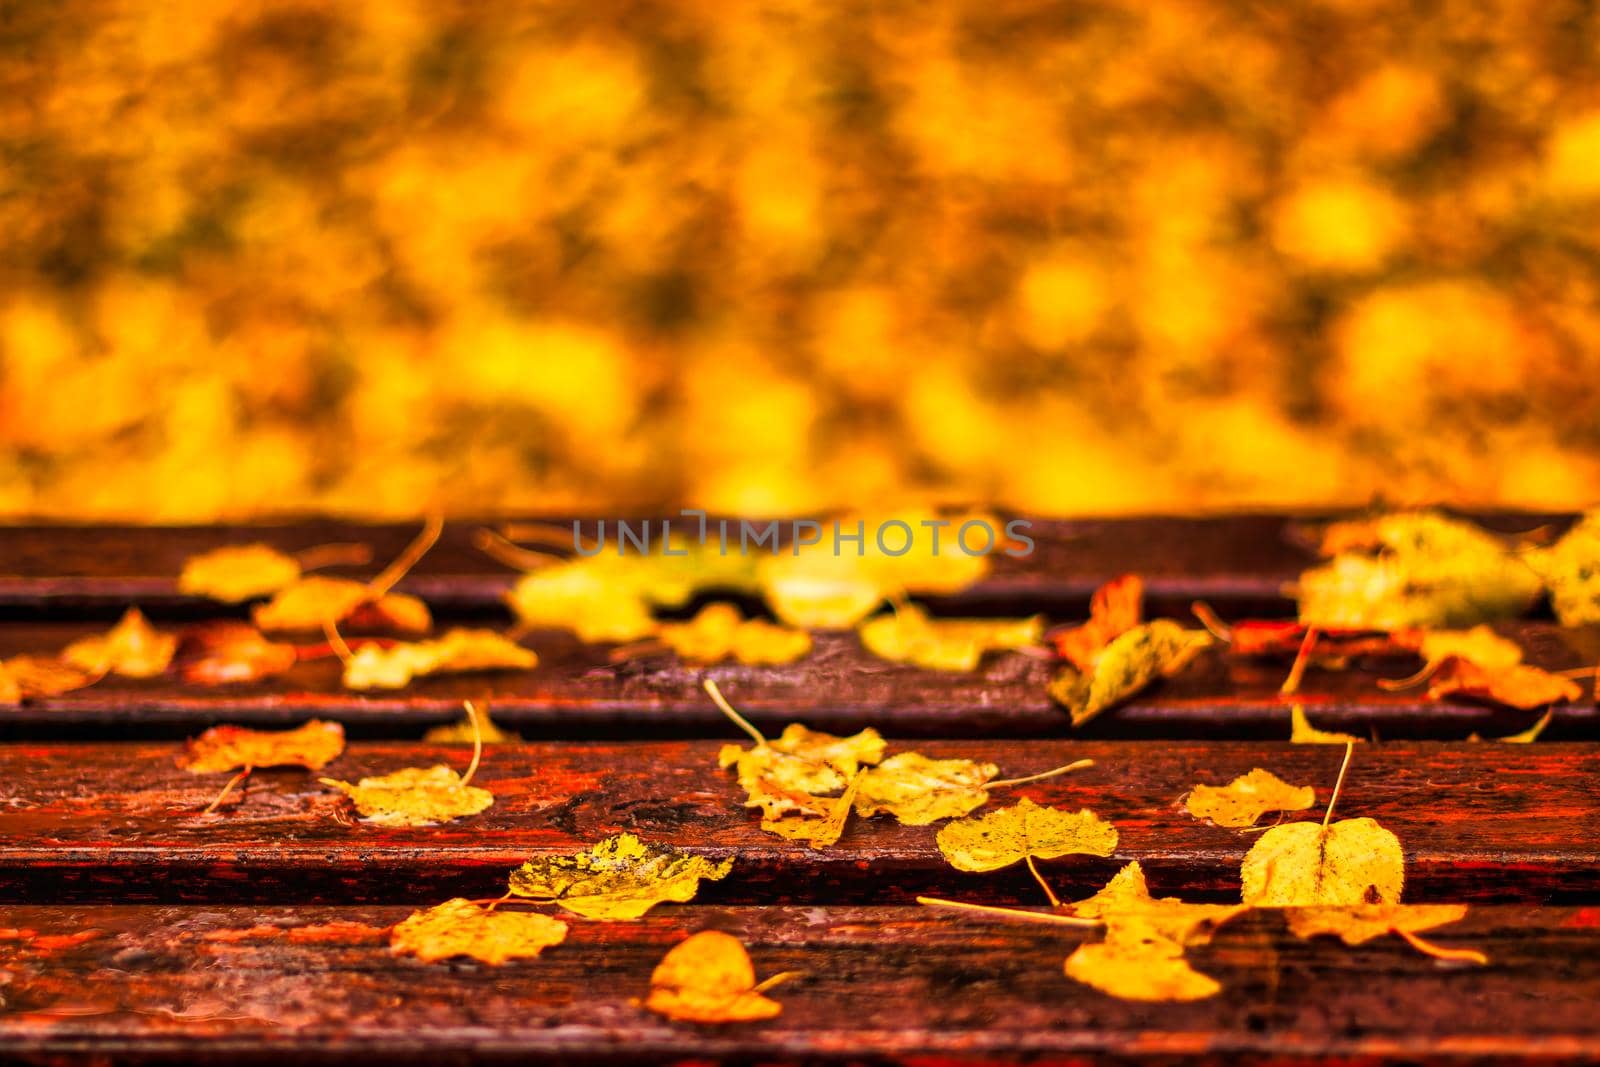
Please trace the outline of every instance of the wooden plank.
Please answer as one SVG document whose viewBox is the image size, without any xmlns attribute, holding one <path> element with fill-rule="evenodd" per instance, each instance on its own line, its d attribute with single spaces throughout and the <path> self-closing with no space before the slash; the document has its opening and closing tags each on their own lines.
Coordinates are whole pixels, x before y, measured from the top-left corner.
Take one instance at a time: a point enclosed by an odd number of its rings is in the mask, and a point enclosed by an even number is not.
<svg viewBox="0 0 1600 1067">
<path fill-rule="evenodd" d="M 704 889 L 708 900 L 747 902 L 890 902 L 931 891 L 981 900 L 1035 901 L 1040 893 L 1021 869 L 980 876 L 956 872 L 939 856 L 932 827 L 903 827 L 886 818 L 853 821 L 838 846 L 820 851 L 762 832 L 729 773 L 716 767 L 717 741 L 531 744 L 490 748 L 475 781 L 497 796 L 491 810 L 435 828 L 382 828 L 350 821 L 340 795 L 299 771 L 258 771 L 245 797 L 202 815 L 226 775 L 194 776 L 175 767 L 178 744 L 0 745 L 0 899 L 46 901 L 70 899 L 280 901 L 328 899 L 375 901 L 499 893 L 507 871 L 531 855 L 571 852 L 619 830 L 716 858 L 737 857 L 733 875 Z M 1408 900 L 1588 901 L 1600 893 L 1599 744 L 1553 744 L 1525 746 L 1394 743 L 1357 749 L 1338 814 L 1378 818 L 1398 835 L 1408 852 Z M 1219 784 L 1260 765 L 1295 783 L 1314 784 L 1325 803 L 1344 751 L 1337 745 L 936 741 L 916 745 L 926 755 L 992 760 L 1008 775 L 1027 775 L 1086 757 L 1095 767 L 1004 792 L 1070 808 L 1089 807 L 1117 825 L 1122 840 L 1113 859 L 1070 857 L 1044 865 L 1064 895 L 1090 893 L 1125 861 L 1143 861 L 1156 889 L 1226 898 L 1237 894 L 1237 867 L 1255 836 L 1197 822 L 1178 803 L 1196 782 Z M 440 761 L 464 769 L 469 754 L 461 747 L 357 743 L 323 773 L 347 780 Z"/>
<path fill-rule="evenodd" d="M 1139 1003 L 1112 999 L 1063 976 L 1062 961 L 1094 932 L 1010 922 L 970 921 L 913 908 L 664 908 L 640 921 L 603 924 L 572 919 L 568 939 L 539 958 L 491 968 L 467 960 L 428 964 L 390 954 L 382 931 L 410 908 L 159 907 L 11 908 L 0 941 L 0 1047 L 7 1062 L 374 1063 L 514 1062 L 534 1063 L 702 1061 L 959 1063 L 988 1062 L 1080 1063 L 1091 1057 L 1220 1064 L 1305 1062 L 1438 1063 L 1567 1062 L 1600 1058 L 1600 917 L 1593 908 L 1478 907 L 1462 921 L 1428 935 L 1443 945 L 1483 950 L 1492 962 L 1484 967 L 1428 959 L 1392 937 L 1353 949 L 1328 939 L 1294 941 L 1274 913 L 1242 916 L 1188 958 L 1224 986 L 1214 998 L 1187 1003 Z M 701 929 L 723 929 L 746 942 L 759 977 L 794 969 L 805 973 L 772 990 L 784 1013 L 766 1022 L 716 1027 L 669 1022 L 638 1007 L 655 964 L 670 946 Z"/>
<path fill-rule="evenodd" d="M 85 689 L 0 710 L 0 737 L 81 736 L 87 731 L 149 736 L 193 732 L 218 720 L 280 726 L 314 715 L 341 720 L 370 734 L 418 736 L 425 725 L 459 718 L 463 698 L 487 701 L 503 725 L 545 737 L 700 736 L 725 730 L 726 722 L 702 692 L 702 678 L 713 676 L 740 708 L 765 728 L 800 719 L 817 728 L 851 731 L 870 725 L 900 736 L 1059 736 L 1071 732 L 1067 717 L 1045 693 L 1054 664 L 1018 654 L 993 654 L 972 674 L 936 672 L 886 662 L 866 654 L 853 634 L 819 634 L 812 655 L 794 664 L 772 668 L 687 666 L 669 652 L 611 664 L 606 646 L 585 646 L 567 634 L 538 631 L 524 640 L 542 659 L 535 671 L 420 679 L 404 690 L 355 693 L 340 688 L 340 667 L 332 658 L 299 664 L 285 676 L 257 684 L 211 687 L 184 685 L 170 677 L 145 681 L 109 678 Z M 1523 731 L 1540 713 L 1427 698 L 1423 687 L 1388 693 L 1376 682 L 1412 673 L 1420 661 L 1410 657 L 1364 659 L 1345 671 L 1310 670 L 1293 699 L 1278 692 L 1289 668 L 1284 660 L 1238 658 L 1214 648 L 1173 679 L 1162 682 L 1076 731 L 1090 738 L 1287 738 L 1290 703 L 1303 703 L 1318 726 L 1379 738 L 1463 739 L 1473 732 L 1489 737 Z M 1593 629 L 1563 630 L 1549 623 L 1526 622 L 1503 627 L 1526 649 L 1529 662 L 1554 670 L 1581 668 L 1600 659 L 1600 637 Z M 0 624 L 0 656 L 54 652 L 100 624 Z M 1556 707 L 1548 738 L 1600 738 L 1600 719 L 1587 680 L 1582 701 Z"/>
</svg>

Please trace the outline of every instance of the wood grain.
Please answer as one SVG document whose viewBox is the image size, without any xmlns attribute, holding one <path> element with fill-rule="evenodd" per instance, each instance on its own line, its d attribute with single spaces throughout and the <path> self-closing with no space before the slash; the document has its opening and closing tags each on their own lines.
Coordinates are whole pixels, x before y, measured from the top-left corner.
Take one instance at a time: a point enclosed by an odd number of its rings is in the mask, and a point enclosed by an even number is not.
<svg viewBox="0 0 1600 1067">
<path fill-rule="evenodd" d="M 837 846 L 819 851 L 763 832 L 731 776 L 716 766 L 718 742 L 535 743 L 488 749 L 476 782 L 496 794 L 495 806 L 478 816 L 431 828 L 383 828 L 353 821 L 340 795 L 301 770 L 258 771 L 246 793 L 210 815 L 200 814 L 229 775 L 192 775 L 174 765 L 180 746 L 139 744 L 7 745 L 0 754 L 0 900 L 389 901 L 427 895 L 495 896 L 508 871 L 530 856 L 575 851 L 619 830 L 716 858 L 737 857 L 733 875 L 704 889 L 709 900 L 763 903 L 890 902 L 929 892 L 956 893 L 970 899 L 1035 901 L 1040 893 L 1021 868 L 984 876 L 955 872 L 936 851 L 934 827 L 904 827 L 886 818 L 854 820 Z M 1399 835 L 1408 858 L 1408 900 L 1587 901 L 1600 896 L 1599 744 L 1519 746 L 1393 743 L 1358 747 L 1337 814 L 1374 817 Z M 1181 809 L 1180 798 L 1196 783 L 1222 784 L 1258 765 L 1328 798 L 1344 749 L 1325 745 L 1036 741 L 1024 743 L 919 742 L 918 752 L 995 762 L 1004 775 L 1023 776 L 1088 757 L 1094 768 L 996 793 L 992 806 L 1023 797 L 1072 809 L 1088 807 L 1115 823 L 1121 836 L 1115 858 L 1070 857 L 1044 864 L 1063 894 L 1090 892 L 1127 860 L 1140 859 L 1158 890 L 1236 898 L 1239 863 L 1255 836 L 1200 823 Z M 469 753 L 462 747 L 357 743 L 322 773 L 346 780 L 441 762 L 464 769 Z"/>
<path fill-rule="evenodd" d="M 762 1062 L 1079 1063 L 1090 1057 L 1197 1063 L 1375 1062 L 1442 1063 L 1562 1062 L 1600 1058 L 1600 918 L 1592 908 L 1477 907 L 1461 922 L 1429 934 L 1443 945 L 1484 950 L 1492 962 L 1482 968 L 1427 959 L 1392 937 L 1352 949 L 1329 939 L 1296 942 L 1273 913 L 1236 919 L 1189 959 L 1225 986 L 1216 998 L 1183 1004 L 1112 1000 L 1063 976 L 1062 961 L 1090 932 L 1003 921 L 973 921 L 916 908 L 666 907 L 639 921 L 605 924 L 573 919 L 567 940 L 538 959 L 492 968 L 465 959 L 429 965 L 390 954 L 383 929 L 408 914 L 408 907 L 159 907 L 8 908 L 0 938 L 0 1056 L 10 1062 L 366 1063 L 758 1061 Z M 767 1022 L 716 1027 L 672 1023 L 637 1007 L 656 961 L 689 932 L 722 929 L 746 941 L 759 977 L 795 969 L 805 974 L 772 990 L 784 1013 Z"/>
</svg>

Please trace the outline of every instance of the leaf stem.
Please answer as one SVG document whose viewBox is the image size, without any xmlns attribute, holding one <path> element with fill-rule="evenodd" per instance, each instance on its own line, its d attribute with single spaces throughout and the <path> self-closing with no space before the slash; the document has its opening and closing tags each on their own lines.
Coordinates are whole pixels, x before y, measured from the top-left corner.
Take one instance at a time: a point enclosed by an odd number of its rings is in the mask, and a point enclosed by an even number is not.
<svg viewBox="0 0 1600 1067">
<path fill-rule="evenodd" d="M 231 778 L 216 797 L 200 814 L 209 814 L 216 810 L 233 789 L 253 772 L 253 765 L 247 765 Z"/>
<path fill-rule="evenodd" d="M 1000 788 L 1011 787 L 1046 779 L 1064 774 L 1076 770 L 1094 766 L 1096 762 L 1092 759 L 1081 759 L 1072 763 L 1044 772 L 1029 776 L 1010 779 L 1002 779 L 989 782 L 985 788 Z"/>
<path fill-rule="evenodd" d="M 1057 908 L 1061 907 L 1061 902 L 1039 870 L 1032 855 L 1028 853 L 1025 857 L 1025 863 L 1035 879 L 1044 891 L 1052 908 Z"/>
<path fill-rule="evenodd" d="M 441 513 L 435 512 L 425 518 L 424 526 L 415 539 L 378 575 L 368 585 L 370 598 L 376 600 L 389 592 L 392 588 L 435 544 L 443 530 L 443 518 Z"/>
<path fill-rule="evenodd" d="M 1440 960 L 1470 962 L 1482 965 L 1488 964 L 1488 957 L 1480 951 L 1471 949 L 1448 949 L 1433 943 L 1408 930 L 1396 928 L 1392 931 L 1409 943 L 1413 947 L 1427 956 Z"/>
<path fill-rule="evenodd" d="M 757 744 L 764 747 L 768 745 L 768 741 L 759 730 L 734 709 L 721 692 L 714 679 L 706 678 L 703 682 L 703 687 L 719 709 L 744 732 L 755 740 Z"/>
<path fill-rule="evenodd" d="M 1312 649 L 1319 635 L 1319 630 L 1315 626 L 1307 628 L 1291 669 L 1280 690 L 1283 694 L 1291 694 L 1297 692 L 1309 661 Z"/>
<path fill-rule="evenodd" d="M 584 536 L 576 530 L 570 534 L 563 528 L 551 523 L 539 522 L 504 523 L 500 533 L 507 541 L 514 542 L 524 541 L 542 544 L 556 548 L 573 547 L 591 555 L 596 554 L 604 545 L 604 541 Z"/>
<path fill-rule="evenodd" d="M 756 994 L 762 993 L 785 981 L 806 976 L 807 972 L 799 971 L 784 971 L 769 977 L 751 988 L 750 992 Z"/>
<path fill-rule="evenodd" d="M 1387 691 L 1397 691 L 1409 688 L 1424 682 L 1438 671 L 1443 662 L 1443 658 L 1430 660 L 1420 669 L 1412 675 L 1396 679 L 1378 679 L 1376 683 L 1378 687 Z"/>
<path fill-rule="evenodd" d="M 349 665 L 354 656 L 353 651 L 339 632 L 337 626 L 337 621 L 330 617 L 325 617 L 322 621 L 322 626 L 330 648 L 343 664 Z"/>
<path fill-rule="evenodd" d="M 1204 628 L 1218 640 L 1224 643 L 1232 643 L 1232 629 L 1215 612 L 1206 601 L 1196 600 L 1191 605 L 1191 611 Z"/>
<path fill-rule="evenodd" d="M 1347 771 L 1352 759 L 1354 742 L 1346 741 L 1346 750 L 1336 783 L 1322 822 L 1322 827 L 1326 829 L 1345 780 Z"/>
<path fill-rule="evenodd" d="M 1023 909 L 982 905 L 931 897 L 917 896 L 917 902 L 925 906 L 936 907 L 995 915 L 1027 921 L 1065 925 L 1083 928 L 1103 926 L 1102 921 L 1082 917 L 1031 911 Z"/>
<path fill-rule="evenodd" d="M 463 703 L 473 730 L 473 742 L 474 746 L 473 755 L 468 768 L 461 780 L 461 786 L 466 786 L 471 780 L 479 767 L 483 747 L 481 726 L 479 720 L 479 713 L 472 701 L 464 699 Z"/>
<path fill-rule="evenodd" d="M 496 561 L 516 570 L 533 571 L 549 566 L 562 558 L 552 553 L 522 547 L 513 543 L 498 533 L 488 528 L 480 528 L 473 533 L 472 542 L 475 547 Z"/>
</svg>

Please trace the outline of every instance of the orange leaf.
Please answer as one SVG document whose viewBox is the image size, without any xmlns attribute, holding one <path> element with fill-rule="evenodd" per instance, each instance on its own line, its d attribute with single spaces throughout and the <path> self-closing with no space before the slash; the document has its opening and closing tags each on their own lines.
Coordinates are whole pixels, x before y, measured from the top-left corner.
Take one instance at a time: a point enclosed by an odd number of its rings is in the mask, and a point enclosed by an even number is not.
<svg viewBox="0 0 1600 1067">
<path fill-rule="evenodd" d="M 179 766 L 195 774 L 217 773 L 251 767 L 298 766 L 311 770 L 319 770 L 342 753 L 345 745 L 343 728 L 340 724 L 312 719 L 296 729 L 284 731 L 259 731 L 231 725 L 213 727 L 187 743 L 186 751 L 178 758 Z"/>
<path fill-rule="evenodd" d="M 1092 597 L 1089 620 L 1081 625 L 1053 633 L 1050 637 L 1060 655 L 1085 672 L 1092 669 L 1096 655 L 1109 642 L 1138 624 L 1142 617 L 1143 582 L 1136 574 L 1125 574 L 1102 585 Z"/>
<path fill-rule="evenodd" d="M 1446 658 L 1431 680 L 1428 696 L 1435 700 L 1456 697 L 1487 701 L 1521 709 L 1529 709 L 1553 703 L 1576 700 L 1581 694 L 1581 687 L 1575 681 L 1523 664 L 1490 670 L 1457 655 Z"/>
</svg>

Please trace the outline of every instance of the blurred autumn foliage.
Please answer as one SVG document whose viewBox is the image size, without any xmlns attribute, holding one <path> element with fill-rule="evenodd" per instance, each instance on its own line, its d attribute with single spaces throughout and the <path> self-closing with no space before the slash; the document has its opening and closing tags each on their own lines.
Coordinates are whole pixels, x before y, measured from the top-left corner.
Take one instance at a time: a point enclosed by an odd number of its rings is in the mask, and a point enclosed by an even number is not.
<svg viewBox="0 0 1600 1067">
<path fill-rule="evenodd" d="M 753 514 L 958 498 L 1045 512 L 1107 512 L 1427 499 L 1560 506 L 1592 504 L 1600 468 L 1600 15 L 1575 0 L 1377 0 L 842 3 L 585 2 L 20 0 L 0 5 L 0 514 L 197 520 L 317 509 L 382 514 L 704 506 Z"/>
</svg>

